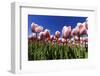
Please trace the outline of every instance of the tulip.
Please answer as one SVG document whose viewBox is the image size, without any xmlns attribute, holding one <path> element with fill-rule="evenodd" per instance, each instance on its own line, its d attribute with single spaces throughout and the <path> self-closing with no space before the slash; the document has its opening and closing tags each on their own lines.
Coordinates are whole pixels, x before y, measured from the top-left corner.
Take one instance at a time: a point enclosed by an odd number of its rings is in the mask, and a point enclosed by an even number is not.
<svg viewBox="0 0 100 76">
<path fill-rule="evenodd" d="M 86 34 L 87 34 L 86 22 L 85 21 L 82 25 L 82 27 L 79 32 L 80 32 L 81 35 Z"/>
<path fill-rule="evenodd" d="M 50 37 L 51 41 L 55 38 L 54 37 L 52 34 Z"/>
<path fill-rule="evenodd" d="M 83 27 L 82 23 L 77 23 L 77 26 L 75 27 L 76 31 L 76 35 L 78 36 L 79 42 L 80 44 L 80 38 L 81 34 L 80 30 L 81 31 Z"/>
<path fill-rule="evenodd" d="M 66 39 L 66 43 L 67 41 L 67 39 L 71 37 L 71 26 L 66 27 L 68 26 L 64 26 L 62 30 L 62 37 Z"/>
<path fill-rule="evenodd" d="M 41 26 L 39 26 L 35 28 L 35 32 L 39 33 L 39 32 L 43 31 L 43 27 Z"/>
<path fill-rule="evenodd" d="M 35 32 L 35 28 L 39 26 L 33 22 L 31 25 L 32 32 Z"/>
<path fill-rule="evenodd" d="M 73 28 L 71 32 L 71 35 L 72 37 L 76 35 L 76 28 Z"/>
<path fill-rule="evenodd" d="M 50 33 L 48 29 L 45 29 L 44 32 L 45 38 L 48 40 L 50 40 Z"/>
<path fill-rule="evenodd" d="M 55 32 L 56 41 L 58 42 L 58 38 L 60 37 L 60 32 L 58 31 Z"/>
<path fill-rule="evenodd" d="M 60 37 L 60 32 L 58 31 L 55 32 L 55 37 L 58 38 Z"/>
<path fill-rule="evenodd" d="M 38 40 L 37 34 L 42 31 L 43 31 L 43 27 L 38 25 L 34 23 L 31 24 L 32 32 L 35 33 L 36 33 L 36 37 Z M 37 41 L 37 40 L 36 39 L 36 41 Z"/>
<path fill-rule="evenodd" d="M 44 32 L 40 32 L 39 34 L 40 40 L 41 40 L 45 39 L 45 35 Z"/>
<path fill-rule="evenodd" d="M 38 33 L 42 31 L 43 31 L 43 27 L 38 25 L 34 23 L 31 24 L 32 32 L 37 32 Z"/>
<path fill-rule="evenodd" d="M 72 42 L 75 42 L 75 39 L 77 42 L 78 36 L 76 39 L 77 33 L 77 27 L 75 28 L 73 28 L 71 32 L 71 36 L 73 40 Z"/>
<path fill-rule="evenodd" d="M 55 36 L 53 35 L 51 35 L 50 38 L 51 41 L 56 40 Z"/>
<path fill-rule="evenodd" d="M 64 39 L 66 36 L 67 30 L 68 30 L 67 26 L 64 26 L 62 30 L 62 35 Z"/>
<path fill-rule="evenodd" d="M 67 39 L 68 38 L 70 37 L 71 33 L 71 26 L 66 27 L 68 26 L 64 26 L 62 30 L 62 34 L 63 38 Z"/>
<path fill-rule="evenodd" d="M 59 38 L 58 41 L 58 43 L 61 43 L 62 42 L 62 38 Z"/>
<path fill-rule="evenodd" d="M 82 27 L 82 23 L 77 23 L 76 30 L 77 28 L 77 33 L 80 34 L 80 30 L 81 30 L 83 26 Z"/>
<path fill-rule="evenodd" d="M 80 32 L 80 35 L 82 35 L 82 39 L 83 39 L 83 37 L 84 35 L 88 35 L 88 31 L 87 31 L 88 30 L 86 26 L 88 24 L 85 22 L 82 23 L 82 27 L 79 32 Z M 82 41 L 84 41 L 82 40 Z"/>
<path fill-rule="evenodd" d="M 63 46 L 66 42 L 66 39 L 62 38 L 61 41 L 63 44 Z"/>
</svg>

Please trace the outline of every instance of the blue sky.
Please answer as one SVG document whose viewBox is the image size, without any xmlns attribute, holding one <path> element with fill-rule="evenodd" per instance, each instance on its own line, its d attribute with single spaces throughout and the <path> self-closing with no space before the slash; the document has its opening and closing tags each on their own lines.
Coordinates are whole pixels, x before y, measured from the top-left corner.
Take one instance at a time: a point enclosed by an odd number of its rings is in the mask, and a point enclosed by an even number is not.
<svg viewBox="0 0 100 76">
<path fill-rule="evenodd" d="M 76 16 L 78 17 L 72 16 L 52 16 L 48 15 L 50 16 L 44 15 L 28 15 L 28 34 L 29 36 L 32 32 L 31 31 L 31 23 L 33 22 L 39 25 L 43 26 L 44 29 L 49 29 L 50 30 L 50 34 L 53 35 L 54 35 L 55 31 L 57 31 L 57 30 L 61 32 L 62 32 L 62 30 L 63 26 L 68 25 L 66 26 L 71 26 L 73 28 L 78 24 L 76 23 L 81 22 L 82 23 L 83 21 L 84 23 L 87 17 L 80 17 Z"/>
</svg>

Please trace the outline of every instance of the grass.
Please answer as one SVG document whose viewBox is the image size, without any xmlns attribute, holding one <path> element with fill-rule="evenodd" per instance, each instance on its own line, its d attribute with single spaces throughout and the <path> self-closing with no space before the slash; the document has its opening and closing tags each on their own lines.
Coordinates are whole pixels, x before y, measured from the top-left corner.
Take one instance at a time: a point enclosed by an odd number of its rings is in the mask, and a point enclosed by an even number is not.
<svg viewBox="0 0 100 76">
<path fill-rule="evenodd" d="M 53 47 L 52 44 L 52 43 L 37 42 L 30 42 L 32 43 L 28 43 L 28 60 L 31 60 L 29 61 L 34 60 L 51 60 L 66 59 L 83 59 L 88 58 L 88 52 L 85 47 L 82 47 L 74 45 L 75 46 L 61 45 L 60 46 L 56 43 Z"/>
</svg>

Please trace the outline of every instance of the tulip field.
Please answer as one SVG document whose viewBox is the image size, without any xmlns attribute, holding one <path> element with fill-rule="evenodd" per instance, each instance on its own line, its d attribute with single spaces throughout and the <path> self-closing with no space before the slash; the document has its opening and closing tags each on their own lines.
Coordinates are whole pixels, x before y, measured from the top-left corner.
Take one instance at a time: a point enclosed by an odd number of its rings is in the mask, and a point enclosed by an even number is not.
<svg viewBox="0 0 100 76">
<path fill-rule="evenodd" d="M 68 59 L 84 59 L 88 58 L 88 18 L 82 17 L 84 18 L 75 18 L 78 20 L 79 19 L 84 20 L 82 21 L 77 21 L 75 24 L 75 22 L 71 25 L 72 24 L 68 25 L 67 26 L 68 22 L 64 22 L 67 24 L 65 25 L 60 26 L 62 27 L 54 26 L 54 28 L 50 26 L 47 27 L 47 26 L 40 25 L 37 21 L 37 23 L 32 21 L 32 19 L 29 25 L 29 29 L 28 29 L 30 32 L 28 36 L 28 59 L 29 61 L 34 60 L 51 60 Z M 41 24 L 45 23 L 49 22 L 50 21 L 50 23 L 53 21 L 48 20 L 47 22 L 45 21 L 50 18 L 49 17 L 47 18 L 48 17 L 43 17 L 42 21 L 43 19 L 45 22 L 41 23 Z M 54 18 L 53 23 L 55 22 L 55 24 L 57 20 L 54 20 L 57 18 L 51 17 L 50 19 L 52 19 Z M 38 19 L 40 18 L 41 19 L 42 17 L 39 16 Z M 63 19 L 64 18 L 58 17 L 57 19 L 59 18 Z M 67 18 L 67 19 L 69 18 L 71 21 L 71 18 L 68 17 Z M 72 16 L 72 21 L 73 19 L 74 18 L 76 17 L 73 17 Z M 60 20 L 58 23 L 60 24 Z M 65 19 L 66 19 L 65 17 L 64 20 Z"/>
</svg>

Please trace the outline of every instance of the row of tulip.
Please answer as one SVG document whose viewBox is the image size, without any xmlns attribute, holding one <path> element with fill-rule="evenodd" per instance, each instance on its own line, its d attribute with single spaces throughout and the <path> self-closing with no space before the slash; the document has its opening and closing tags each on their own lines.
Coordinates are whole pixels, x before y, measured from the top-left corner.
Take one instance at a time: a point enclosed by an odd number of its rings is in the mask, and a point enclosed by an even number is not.
<svg viewBox="0 0 100 76">
<path fill-rule="evenodd" d="M 88 26 L 87 21 L 82 23 L 77 23 L 77 26 L 75 28 L 71 29 L 71 26 L 67 26 L 69 27 L 65 26 L 63 27 L 62 32 L 62 37 L 59 35 L 61 35 L 60 31 L 57 31 L 56 30 L 55 35 L 50 35 L 50 33 L 48 29 L 43 29 L 43 27 L 38 25 L 34 23 L 31 24 L 32 32 L 34 32 L 30 35 L 29 36 L 29 42 L 31 42 L 35 40 L 36 41 L 37 40 L 49 42 L 52 41 L 50 42 L 55 42 L 56 41 L 60 43 L 62 42 L 63 43 L 70 43 L 70 42 L 74 44 L 77 44 L 75 43 L 76 41 L 78 45 L 78 43 L 81 43 L 88 42 L 88 36 L 87 38 L 88 34 Z"/>
</svg>

